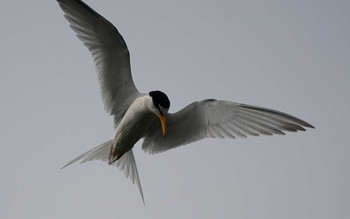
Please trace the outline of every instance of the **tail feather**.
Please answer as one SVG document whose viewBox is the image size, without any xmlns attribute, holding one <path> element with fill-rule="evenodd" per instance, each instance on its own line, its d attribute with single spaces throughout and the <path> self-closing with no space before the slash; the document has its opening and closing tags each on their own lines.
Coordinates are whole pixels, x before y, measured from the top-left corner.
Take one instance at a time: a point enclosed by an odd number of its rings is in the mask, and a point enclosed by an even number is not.
<svg viewBox="0 0 350 219">
<path fill-rule="evenodd" d="M 132 148 L 119 159 L 112 164 L 113 166 L 117 166 L 120 170 L 122 170 L 127 178 L 130 177 L 131 180 L 134 185 L 136 183 L 142 198 L 144 204 L 145 203 L 144 198 L 143 192 L 139 176 L 135 159 L 133 152 Z"/>
<path fill-rule="evenodd" d="M 88 161 L 97 160 L 101 160 L 105 162 L 108 161 L 108 158 L 110 146 L 111 146 L 113 141 L 112 140 L 108 140 L 110 141 L 105 142 L 90 150 L 82 154 L 71 161 L 62 167 L 62 169 L 80 160 L 82 161 L 79 163 L 84 163 Z"/>
<path fill-rule="evenodd" d="M 122 171 L 123 171 L 126 177 L 130 177 L 131 180 L 133 184 L 137 184 L 140 193 L 143 201 L 143 203 L 145 203 L 143 193 L 139 176 L 135 159 L 132 149 L 127 152 L 119 159 L 110 165 L 112 165 L 117 167 Z M 80 161 L 80 163 L 84 163 L 90 161 L 97 160 L 101 160 L 108 163 L 109 159 L 110 148 L 112 145 L 113 141 L 109 140 L 86 152 L 82 154 L 68 163 L 62 167 L 62 169 L 78 161 Z"/>
</svg>

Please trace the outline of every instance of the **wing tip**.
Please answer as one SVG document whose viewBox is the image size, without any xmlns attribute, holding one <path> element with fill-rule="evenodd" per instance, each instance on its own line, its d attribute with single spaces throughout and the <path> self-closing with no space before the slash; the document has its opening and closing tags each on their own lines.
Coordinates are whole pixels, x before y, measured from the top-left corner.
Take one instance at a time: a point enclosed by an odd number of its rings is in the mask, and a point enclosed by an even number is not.
<svg viewBox="0 0 350 219">
<path fill-rule="evenodd" d="M 279 111 L 267 108 L 249 105 L 247 104 L 240 104 L 240 107 L 252 110 L 253 111 L 263 112 L 271 114 L 270 113 L 276 114 L 280 116 L 290 120 L 294 122 L 296 124 L 292 124 L 299 127 L 293 127 L 297 130 L 294 131 L 306 131 L 303 127 L 315 129 L 315 127 L 309 123 L 303 120 L 289 114 Z M 290 130 L 286 130 L 284 131 L 288 131 Z"/>
</svg>

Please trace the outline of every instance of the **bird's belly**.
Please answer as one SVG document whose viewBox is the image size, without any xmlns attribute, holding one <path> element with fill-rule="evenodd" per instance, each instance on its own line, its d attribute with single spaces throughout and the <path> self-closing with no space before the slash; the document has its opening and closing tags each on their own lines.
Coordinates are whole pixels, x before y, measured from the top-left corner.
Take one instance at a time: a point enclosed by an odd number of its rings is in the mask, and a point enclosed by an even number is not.
<svg viewBox="0 0 350 219">
<path fill-rule="evenodd" d="M 136 144 L 138 140 L 145 136 L 146 131 L 152 123 L 157 117 L 152 113 L 136 113 L 134 112 L 129 114 L 127 112 L 119 124 L 116 130 L 116 134 L 115 134 L 113 146 L 115 150 L 116 154 L 122 154 L 128 151 Z"/>
</svg>

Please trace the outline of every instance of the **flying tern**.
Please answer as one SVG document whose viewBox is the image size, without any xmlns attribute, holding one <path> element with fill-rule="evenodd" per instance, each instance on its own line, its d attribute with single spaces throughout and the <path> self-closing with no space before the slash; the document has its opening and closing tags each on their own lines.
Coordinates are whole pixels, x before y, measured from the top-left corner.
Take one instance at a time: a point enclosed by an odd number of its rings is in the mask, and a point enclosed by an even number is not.
<svg viewBox="0 0 350 219">
<path fill-rule="evenodd" d="M 95 160 L 101 160 L 115 166 L 119 167 L 132 182 L 137 184 L 141 197 L 144 202 L 143 193 L 135 160 L 132 149 L 139 140 L 143 139 L 142 149 L 146 152 L 153 154 L 166 151 L 173 148 L 206 138 L 230 138 L 277 134 L 283 136 L 285 131 L 291 132 L 302 131 L 306 128 L 314 128 L 309 123 L 285 113 L 270 109 L 228 101 L 210 99 L 194 102 L 175 113 L 169 113 L 170 102 L 166 94 L 158 90 L 147 93 L 142 93 L 137 90 L 132 79 L 130 64 L 130 55 L 126 44 L 116 27 L 81 0 L 57 0 L 70 26 L 92 55 L 98 75 L 102 97 L 106 111 L 114 116 L 115 132 L 113 139 L 109 140 L 79 156 L 64 166 L 65 167 L 77 161 L 85 162 Z"/>
</svg>

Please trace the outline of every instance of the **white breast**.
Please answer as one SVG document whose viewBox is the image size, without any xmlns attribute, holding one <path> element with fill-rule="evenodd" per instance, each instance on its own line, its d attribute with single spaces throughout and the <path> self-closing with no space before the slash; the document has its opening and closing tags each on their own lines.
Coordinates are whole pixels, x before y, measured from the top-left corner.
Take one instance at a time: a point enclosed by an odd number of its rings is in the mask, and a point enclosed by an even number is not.
<svg viewBox="0 0 350 219">
<path fill-rule="evenodd" d="M 124 153 L 131 149 L 134 145 L 140 138 L 144 137 L 146 131 L 152 123 L 157 117 L 151 110 L 151 106 L 153 105 L 151 97 L 148 95 L 146 95 L 135 99 L 128 109 L 124 116 L 120 122 L 116 130 L 116 135 L 115 133 L 113 147 L 115 148 L 116 154 Z"/>
</svg>

